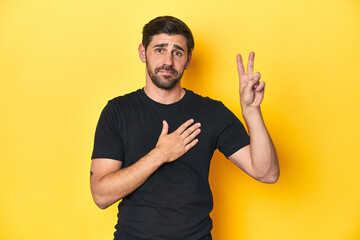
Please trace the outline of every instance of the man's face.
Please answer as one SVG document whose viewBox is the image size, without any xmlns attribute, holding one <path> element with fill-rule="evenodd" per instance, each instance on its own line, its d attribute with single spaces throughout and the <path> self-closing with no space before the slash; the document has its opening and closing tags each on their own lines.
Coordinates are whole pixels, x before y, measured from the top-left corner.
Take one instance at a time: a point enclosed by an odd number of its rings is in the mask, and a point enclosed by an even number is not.
<svg viewBox="0 0 360 240">
<path fill-rule="evenodd" d="M 148 76 L 154 84 L 159 88 L 168 90 L 171 89 L 178 84 L 182 76 L 185 69 L 187 68 L 190 61 L 191 55 L 188 56 L 187 51 L 187 41 L 185 37 L 181 35 L 158 34 L 153 36 L 151 41 L 148 46 L 146 52 L 145 59 Z"/>
</svg>

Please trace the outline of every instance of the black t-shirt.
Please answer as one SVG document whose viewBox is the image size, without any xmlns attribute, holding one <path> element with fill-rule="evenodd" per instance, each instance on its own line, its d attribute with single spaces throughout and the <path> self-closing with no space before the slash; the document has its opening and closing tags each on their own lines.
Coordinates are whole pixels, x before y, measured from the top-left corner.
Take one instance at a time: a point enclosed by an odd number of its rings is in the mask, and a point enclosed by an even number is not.
<svg viewBox="0 0 360 240">
<path fill-rule="evenodd" d="M 96 130 L 94 147 L 92 158 L 108 158 L 123 161 L 123 167 L 129 166 L 147 154 L 155 147 L 162 128 L 162 121 L 166 120 L 169 125 L 169 134 L 175 130 L 187 120 L 192 119 L 201 123 L 201 133 L 196 137 L 200 141 L 185 154 L 173 162 L 164 164 L 148 178 L 146 182 L 119 203 L 118 221 L 114 235 L 116 239 L 177 239 L 186 240 L 198 239 L 210 232 L 212 228 L 212 221 L 209 216 L 213 206 L 212 196 L 208 180 L 210 163 L 214 150 L 219 149 L 227 158 L 241 148 L 249 144 L 249 136 L 238 118 L 220 102 L 196 94 L 188 89 L 180 101 L 167 105 L 161 104 L 150 99 L 142 88 L 132 93 L 110 100 L 102 112 Z"/>
</svg>

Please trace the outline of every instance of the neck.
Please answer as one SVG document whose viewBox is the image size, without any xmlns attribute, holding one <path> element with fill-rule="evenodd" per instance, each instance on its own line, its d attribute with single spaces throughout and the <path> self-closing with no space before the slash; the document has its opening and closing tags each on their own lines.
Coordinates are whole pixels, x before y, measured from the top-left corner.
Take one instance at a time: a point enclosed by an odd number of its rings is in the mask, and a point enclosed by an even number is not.
<svg viewBox="0 0 360 240">
<path fill-rule="evenodd" d="M 182 98 L 185 94 L 185 89 L 181 88 L 180 84 L 177 85 L 173 88 L 169 90 L 162 89 L 152 85 L 147 84 L 144 88 L 144 90 L 147 96 L 153 100 L 159 103 L 164 104 L 171 104 L 177 102 L 182 99 Z"/>
</svg>

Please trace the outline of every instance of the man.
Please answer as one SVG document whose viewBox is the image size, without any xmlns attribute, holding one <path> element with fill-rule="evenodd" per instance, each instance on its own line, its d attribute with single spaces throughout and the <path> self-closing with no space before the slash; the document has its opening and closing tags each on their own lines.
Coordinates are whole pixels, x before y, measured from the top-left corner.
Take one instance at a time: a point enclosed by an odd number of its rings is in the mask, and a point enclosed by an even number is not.
<svg viewBox="0 0 360 240">
<path fill-rule="evenodd" d="M 214 151 L 218 149 L 241 169 L 254 178 L 264 183 L 275 183 L 280 173 L 275 149 L 263 121 L 260 108 L 264 93 L 265 82 L 260 82 L 260 73 L 253 74 L 254 53 L 250 53 L 246 74 L 243 65 L 241 55 L 237 55 L 237 60 L 240 83 L 240 101 L 243 115 L 249 131 L 250 138 L 239 120 L 221 102 L 200 96 L 187 89 L 183 89 L 180 81 L 184 71 L 190 64 L 194 42 L 190 29 L 181 20 L 168 16 L 155 18 L 144 26 L 142 42 L 138 49 L 141 61 L 146 63 L 146 83 L 144 88 L 109 101 L 102 113 L 97 127 L 91 169 L 91 190 L 95 203 L 103 209 L 122 199 L 119 205 L 118 222 L 116 226 L 115 239 L 175 239 L 188 240 L 211 239 L 212 220 L 208 217 L 213 205 L 211 192 L 208 181 L 210 161 Z"/>
</svg>

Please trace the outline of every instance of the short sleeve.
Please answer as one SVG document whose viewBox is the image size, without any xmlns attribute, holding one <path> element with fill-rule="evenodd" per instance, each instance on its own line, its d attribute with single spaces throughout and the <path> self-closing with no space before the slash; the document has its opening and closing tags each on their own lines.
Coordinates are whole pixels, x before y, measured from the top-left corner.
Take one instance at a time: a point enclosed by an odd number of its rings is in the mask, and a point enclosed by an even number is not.
<svg viewBox="0 0 360 240">
<path fill-rule="evenodd" d="M 216 147 L 221 152 L 227 157 L 231 156 L 235 152 L 249 144 L 250 144 L 250 138 L 240 120 L 227 108 L 220 102 L 219 103 L 217 109 L 217 127 L 218 135 Z"/>
<path fill-rule="evenodd" d="M 123 146 L 120 133 L 120 118 L 119 114 L 116 110 L 113 102 L 109 101 L 105 107 L 102 112 L 99 120 L 97 126 L 95 134 L 94 146 L 92 155 L 92 159 L 99 158 L 108 158 L 123 161 Z"/>
</svg>

